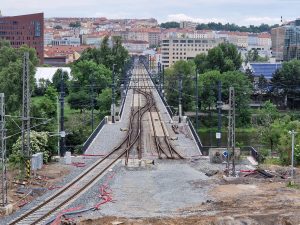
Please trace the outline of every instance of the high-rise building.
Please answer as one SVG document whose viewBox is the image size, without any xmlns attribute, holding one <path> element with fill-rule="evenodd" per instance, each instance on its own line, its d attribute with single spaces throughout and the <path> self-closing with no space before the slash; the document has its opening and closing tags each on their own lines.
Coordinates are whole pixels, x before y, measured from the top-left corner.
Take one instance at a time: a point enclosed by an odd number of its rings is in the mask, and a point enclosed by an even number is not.
<svg viewBox="0 0 300 225">
<path fill-rule="evenodd" d="M 300 19 L 298 19 L 286 27 L 285 36 L 284 50 L 283 59 L 284 61 L 288 61 L 292 59 L 300 59 Z"/>
<path fill-rule="evenodd" d="M 283 61 L 284 44 L 285 34 L 286 28 L 284 27 L 276 27 L 278 28 L 273 28 L 271 31 L 272 50 L 272 55 L 276 60 L 277 61 Z"/>
<path fill-rule="evenodd" d="M 176 62 L 180 60 L 187 60 L 195 58 L 195 56 L 201 53 L 207 53 L 209 49 L 211 49 L 217 46 L 222 40 L 220 39 L 215 39 L 203 38 L 199 39 L 191 38 L 171 38 L 167 39 L 163 39 L 162 42 L 162 46 L 161 50 L 162 56 L 162 64 L 166 67 L 168 67 L 172 65 Z"/>
<path fill-rule="evenodd" d="M 0 39 L 5 39 L 9 41 L 12 47 L 17 48 L 21 47 L 23 45 L 28 45 L 28 46 L 36 49 L 37 55 L 40 61 L 40 65 L 44 63 L 44 13 L 38 13 L 34 14 L 15 16 L 10 16 L 0 17 Z"/>
<path fill-rule="evenodd" d="M 288 61 L 292 59 L 300 59 L 300 19 L 296 20 L 288 23 L 280 27 L 274 28 L 273 28 L 271 32 L 272 42 L 272 51 L 273 57 L 275 57 L 277 62 L 278 61 Z"/>
</svg>

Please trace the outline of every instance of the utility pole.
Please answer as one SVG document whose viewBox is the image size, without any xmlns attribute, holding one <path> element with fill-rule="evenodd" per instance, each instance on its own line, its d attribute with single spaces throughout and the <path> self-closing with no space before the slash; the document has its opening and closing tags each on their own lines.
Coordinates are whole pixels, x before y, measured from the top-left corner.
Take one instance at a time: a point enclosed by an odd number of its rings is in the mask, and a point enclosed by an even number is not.
<svg viewBox="0 0 300 225">
<path fill-rule="evenodd" d="M 21 175 L 23 178 L 24 172 L 25 167 L 26 169 L 26 177 L 30 177 L 31 173 L 30 162 L 30 84 L 29 63 L 29 52 L 25 52 L 23 58 L 23 97 L 22 118 L 22 131 L 21 129 L 22 135 L 22 154 L 24 158 L 25 162 L 22 162 L 21 169 Z"/>
<path fill-rule="evenodd" d="M 159 61 L 158 64 L 158 71 L 157 69 L 158 73 L 157 73 L 159 77 L 159 91 L 161 95 L 162 93 L 162 76 L 161 65 Z"/>
<path fill-rule="evenodd" d="M 92 133 L 94 130 L 94 82 L 93 75 L 91 75 L 90 78 L 90 84 L 91 100 L 91 119 Z"/>
<path fill-rule="evenodd" d="M 5 102 L 4 93 L 0 93 L 0 143 L 0 155 L 1 159 L 0 163 L 1 171 L 1 182 L 0 192 L 1 190 L 0 197 L 0 206 L 4 207 L 5 206 L 6 206 L 8 202 L 7 199 L 7 176 L 6 161 L 7 163 L 6 154 L 6 138 L 5 119 Z"/>
<path fill-rule="evenodd" d="M 162 95 L 164 98 L 164 83 L 165 81 L 164 82 L 165 76 L 164 78 L 165 72 L 165 67 L 166 66 L 162 65 Z"/>
<path fill-rule="evenodd" d="M 230 87 L 229 90 L 229 102 L 228 121 L 228 149 L 227 164 L 228 174 L 229 172 L 229 159 L 230 155 L 229 152 L 231 148 L 232 154 L 232 175 L 234 176 L 236 175 L 235 168 L 235 94 L 234 87 Z"/>
<path fill-rule="evenodd" d="M 61 74 L 60 91 L 60 126 L 60 156 L 63 157 L 64 157 L 66 151 L 65 148 L 65 138 L 64 121 L 64 98 L 65 94 L 64 79 L 64 73 L 62 70 Z"/>
<path fill-rule="evenodd" d="M 292 148 L 291 163 L 291 168 L 292 166 L 291 173 L 291 178 L 294 179 L 294 153 L 295 139 L 295 135 L 298 133 L 293 130 L 288 132 L 290 133 L 289 134 L 293 135 L 292 136 Z"/>
<path fill-rule="evenodd" d="M 181 123 L 182 115 L 182 74 L 180 74 L 179 77 L 179 123 Z"/>
<path fill-rule="evenodd" d="M 221 113 L 222 107 L 222 92 L 221 94 L 222 89 L 222 85 L 221 81 L 218 81 L 218 99 L 217 103 L 218 113 L 218 133 L 216 134 L 217 142 L 217 146 L 220 147 L 221 145 L 221 137 L 222 121 Z"/>
<path fill-rule="evenodd" d="M 195 84 L 196 90 L 195 88 L 196 94 L 195 92 L 196 100 L 195 98 L 196 104 L 196 130 L 198 133 L 199 125 L 199 104 L 198 106 L 199 100 L 198 84 L 198 70 L 196 67 L 195 73 L 196 71 L 195 76 Z"/>
<path fill-rule="evenodd" d="M 112 77 L 112 100 L 111 111 L 112 123 L 115 123 L 115 68 L 116 64 L 113 64 Z"/>
</svg>

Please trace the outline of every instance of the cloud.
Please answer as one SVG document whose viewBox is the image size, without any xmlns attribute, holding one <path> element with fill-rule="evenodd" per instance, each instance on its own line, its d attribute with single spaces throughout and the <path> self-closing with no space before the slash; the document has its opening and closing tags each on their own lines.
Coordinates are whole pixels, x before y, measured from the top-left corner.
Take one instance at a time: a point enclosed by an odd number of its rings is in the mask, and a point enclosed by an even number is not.
<svg viewBox="0 0 300 225">
<path fill-rule="evenodd" d="M 245 26 L 252 25 L 261 25 L 262 23 L 267 24 L 273 25 L 274 24 L 279 24 L 281 19 L 280 17 L 257 17 L 253 16 L 243 17 L 239 18 L 238 20 L 234 18 L 233 19 L 227 18 L 228 19 L 222 18 L 204 18 L 192 17 L 187 15 L 183 13 L 178 13 L 180 14 L 172 14 L 168 15 L 166 20 L 164 21 L 174 21 L 178 22 L 183 21 L 190 21 L 198 23 L 205 23 L 214 22 L 218 23 L 219 22 L 224 24 L 227 23 L 234 23 L 238 25 L 247 25 Z M 293 19 L 286 19 L 288 21 Z"/>
<path fill-rule="evenodd" d="M 244 19 L 245 24 L 250 24 L 259 25 L 263 23 L 268 24 L 279 24 L 281 20 L 280 16 L 279 18 L 272 17 L 274 18 L 270 17 L 249 17 Z"/>
<path fill-rule="evenodd" d="M 174 21 L 178 22 L 183 21 L 190 21 L 200 23 L 218 22 L 220 22 L 224 23 L 225 21 L 224 19 L 216 18 L 199 18 L 191 17 L 181 13 L 182 14 L 172 14 L 167 16 L 167 21 Z"/>
</svg>

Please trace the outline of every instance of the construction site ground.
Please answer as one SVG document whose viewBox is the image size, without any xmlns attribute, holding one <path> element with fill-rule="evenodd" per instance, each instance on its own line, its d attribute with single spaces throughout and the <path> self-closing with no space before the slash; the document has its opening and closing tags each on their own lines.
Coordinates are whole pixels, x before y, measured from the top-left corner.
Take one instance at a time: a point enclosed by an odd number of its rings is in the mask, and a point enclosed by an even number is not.
<svg viewBox="0 0 300 225">
<path fill-rule="evenodd" d="M 14 168 L 8 169 L 8 203 L 13 206 L 13 211 L 16 211 L 32 201 L 36 198 L 44 194 L 50 190 L 53 190 L 59 188 L 57 185 L 65 176 L 69 174 L 70 167 L 59 163 L 49 163 L 51 164 L 44 165 L 42 169 L 37 172 L 36 176 L 33 176 L 29 179 L 19 179 L 19 170 Z M 0 213 L 0 217 L 4 216 L 2 211 Z"/>
<path fill-rule="evenodd" d="M 300 189 L 292 188 L 287 186 L 289 180 L 278 177 L 271 178 L 255 177 L 243 177 L 232 179 L 224 179 L 223 173 L 224 165 L 210 164 L 208 158 L 201 158 L 197 160 L 174 161 L 170 160 L 155 160 L 154 165 L 146 161 L 142 167 L 133 162 L 129 167 L 125 167 L 121 161 L 89 191 L 69 207 L 81 206 L 88 208 L 99 201 L 99 189 L 104 183 L 108 184 L 113 201 L 102 205 L 99 210 L 71 216 L 74 223 L 84 225 L 91 224 L 130 224 L 134 225 L 147 224 L 175 224 L 275 224 L 296 225 L 300 224 Z M 9 173 L 10 180 L 9 197 L 10 203 L 14 204 L 14 209 L 17 210 L 23 201 L 31 201 L 37 196 L 47 193 L 47 189 L 59 188 L 58 184 L 70 175 L 70 171 L 77 167 L 54 163 L 45 166 L 39 173 L 37 178 L 26 181 L 24 187 L 36 190 L 40 188 L 41 192 L 25 198 L 26 193 L 17 193 L 21 186 L 15 178 L 17 173 Z M 289 168 L 274 166 L 264 168 L 277 172 L 288 171 Z M 296 182 L 300 184 L 299 169 L 298 169 Z M 238 170 L 243 167 L 237 166 Z"/>
<path fill-rule="evenodd" d="M 300 224 L 300 189 L 287 187 L 288 180 L 279 177 L 267 178 L 242 177 L 231 179 L 224 178 L 221 167 L 216 175 L 210 176 L 205 175 L 207 160 L 200 160 L 196 162 L 175 162 L 157 161 L 157 165 L 149 165 L 143 168 L 126 168 L 120 165 L 109 174 L 115 173 L 113 177 L 108 183 L 106 178 L 96 185 L 88 201 L 88 208 L 98 201 L 95 196 L 99 195 L 99 188 L 102 184 L 107 182 L 113 201 L 102 205 L 100 210 L 90 212 L 72 217 L 76 224 L 84 225 L 109 224 L 129 224 L 133 225 L 152 224 L 173 224 L 245 224 L 249 225 L 260 224 L 272 224 L 296 225 Z M 272 167 L 274 171 L 288 168 Z M 76 207 L 83 201 L 75 203 L 70 207 Z M 217 165 L 212 166 L 217 171 Z M 300 178 L 295 182 L 300 184 Z"/>
</svg>

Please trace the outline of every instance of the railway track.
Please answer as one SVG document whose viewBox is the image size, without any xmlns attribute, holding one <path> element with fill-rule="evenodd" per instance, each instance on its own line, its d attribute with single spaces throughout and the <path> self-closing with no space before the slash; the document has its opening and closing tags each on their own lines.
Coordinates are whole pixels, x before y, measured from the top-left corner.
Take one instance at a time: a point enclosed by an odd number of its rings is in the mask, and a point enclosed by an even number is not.
<svg viewBox="0 0 300 225">
<path fill-rule="evenodd" d="M 133 148 L 137 150 L 139 159 L 142 159 L 141 137 L 142 129 L 142 118 L 146 112 L 151 112 L 153 109 L 158 112 L 153 95 L 150 88 L 146 88 L 153 84 L 148 80 L 147 83 L 144 79 L 142 88 L 136 87 L 133 88 L 133 94 L 138 93 L 138 98 L 143 97 L 145 102 L 141 106 L 141 99 L 138 99 L 138 107 L 131 107 L 128 130 L 126 135 L 119 145 L 115 147 L 112 151 L 103 158 L 98 160 L 81 174 L 56 192 L 41 203 L 31 209 L 9 223 L 9 225 L 24 225 L 43 224 L 47 223 L 52 215 L 57 214 L 71 202 L 92 186 L 94 181 L 95 181 L 120 159 L 125 155 L 125 164 L 128 164 L 130 153 Z M 183 158 L 171 145 L 166 135 L 165 127 L 163 127 L 165 135 L 163 139 L 154 135 L 156 145 L 159 156 L 161 159 L 163 154 L 168 158 L 175 158 L 176 155 L 179 158 Z M 143 73 L 141 67 L 138 67 L 139 73 Z"/>
</svg>

